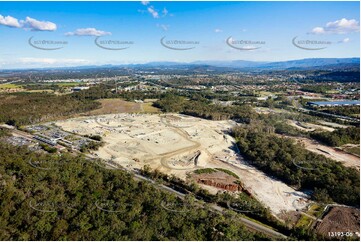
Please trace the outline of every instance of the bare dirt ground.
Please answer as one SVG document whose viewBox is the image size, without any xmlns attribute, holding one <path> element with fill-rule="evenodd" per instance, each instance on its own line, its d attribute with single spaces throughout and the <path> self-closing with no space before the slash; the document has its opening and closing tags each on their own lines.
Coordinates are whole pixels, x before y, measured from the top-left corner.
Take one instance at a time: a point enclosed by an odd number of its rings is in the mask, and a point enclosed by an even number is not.
<svg viewBox="0 0 361 242">
<path fill-rule="evenodd" d="M 343 125 L 336 123 L 324 121 L 318 121 L 318 123 L 321 123 L 319 124 L 324 125 L 336 128 L 346 128 L 351 126 L 348 125 Z"/>
<path fill-rule="evenodd" d="M 101 108 L 94 110 L 91 111 L 86 114 L 91 115 L 100 115 L 107 114 L 128 113 L 138 113 L 142 112 L 149 113 L 158 113 L 159 111 L 160 110 L 152 106 L 152 100 L 149 101 L 144 103 L 139 103 L 131 102 L 119 99 L 102 99 L 98 101 L 101 103 Z"/>
<path fill-rule="evenodd" d="M 360 234 L 360 210 L 355 208 L 343 207 L 332 207 L 328 213 L 324 217 L 322 221 L 317 224 L 315 228 L 318 233 L 332 239 L 338 239 L 345 240 L 348 238 L 356 236 L 360 237 L 359 232 Z M 342 232 L 342 234 L 338 234 L 334 232 Z M 354 236 L 350 236 L 352 232 Z"/>
<path fill-rule="evenodd" d="M 289 120 L 288 119 L 287 123 L 292 126 L 303 131 L 310 132 L 315 130 L 318 129 L 331 132 L 335 130 L 334 128 L 331 128 L 327 126 L 313 124 L 311 123 L 302 122 L 302 123 L 297 121 Z"/>
<path fill-rule="evenodd" d="M 306 149 L 312 152 L 326 156 L 328 158 L 338 161 L 342 162 L 346 167 L 354 167 L 358 169 L 360 169 L 360 158 L 356 156 L 338 149 L 323 145 L 314 140 L 302 137 L 297 137 L 285 136 L 287 137 L 295 140 L 298 142 L 302 143 L 305 147 Z"/>
<path fill-rule="evenodd" d="M 57 125 L 68 131 L 81 134 L 97 134 L 102 136 L 106 144 L 97 151 L 93 152 L 93 155 L 104 159 L 108 159 L 118 163 L 128 169 L 142 168 L 144 164 L 168 174 L 173 174 L 180 178 L 186 180 L 188 172 L 201 168 L 223 168 L 231 171 L 238 175 L 245 188 L 251 192 L 253 196 L 270 209 L 275 216 L 283 211 L 295 211 L 294 201 L 302 199 L 306 202 L 299 206 L 306 207 L 309 202 L 306 194 L 295 190 L 284 183 L 270 177 L 248 164 L 238 152 L 233 138 L 227 132 L 237 124 L 232 121 L 213 121 L 177 114 L 166 115 L 156 114 L 132 114 L 120 113 L 105 115 L 75 118 L 56 122 Z M 210 191 L 215 192 L 213 187 Z"/>
<path fill-rule="evenodd" d="M 103 99 L 98 101 L 101 103 L 101 108 L 94 110 L 89 112 L 90 115 L 94 115 L 109 114 L 115 113 L 134 112 L 140 112 L 141 110 L 141 104 L 139 103 L 128 102 L 120 99 Z"/>
</svg>

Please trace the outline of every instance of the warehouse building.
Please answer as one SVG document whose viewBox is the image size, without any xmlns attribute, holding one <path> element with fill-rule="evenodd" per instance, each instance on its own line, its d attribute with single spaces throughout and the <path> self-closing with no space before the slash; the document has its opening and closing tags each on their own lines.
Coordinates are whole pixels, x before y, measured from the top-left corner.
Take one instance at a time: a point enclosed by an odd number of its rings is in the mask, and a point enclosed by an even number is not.
<svg viewBox="0 0 361 242">
<path fill-rule="evenodd" d="M 313 107 L 328 107 L 345 106 L 358 106 L 360 105 L 360 101 L 358 100 L 346 100 L 344 101 L 324 101 L 308 102 L 307 104 Z"/>
</svg>

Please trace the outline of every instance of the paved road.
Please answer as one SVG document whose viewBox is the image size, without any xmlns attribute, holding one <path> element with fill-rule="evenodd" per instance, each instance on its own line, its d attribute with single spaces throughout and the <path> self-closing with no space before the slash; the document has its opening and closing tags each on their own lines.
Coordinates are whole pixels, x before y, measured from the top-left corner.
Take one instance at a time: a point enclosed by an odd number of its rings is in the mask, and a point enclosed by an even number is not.
<svg viewBox="0 0 361 242">
<path fill-rule="evenodd" d="M 359 119 L 346 116 L 344 116 L 328 113 L 323 112 L 314 110 L 312 110 L 304 108 L 300 108 L 297 110 L 304 112 L 312 112 L 324 115 L 333 117 L 337 118 L 351 121 L 355 122 L 359 122 L 360 121 Z"/>
</svg>

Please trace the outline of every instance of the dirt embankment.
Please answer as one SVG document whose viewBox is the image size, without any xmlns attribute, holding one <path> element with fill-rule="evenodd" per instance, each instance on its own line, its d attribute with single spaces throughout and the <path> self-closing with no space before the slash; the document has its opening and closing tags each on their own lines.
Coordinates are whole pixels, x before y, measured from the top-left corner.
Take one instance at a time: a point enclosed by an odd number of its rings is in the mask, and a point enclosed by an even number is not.
<svg viewBox="0 0 361 242">
<path fill-rule="evenodd" d="M 207 174 L 194 174 L 192 175 L 192 179 L 199 183 L 206 185 L 215 187 L 221 189 L 233 192 L 242 191 L 244 190 L 238 179 L 223 172 L 219 171 Z"/>
<path fill-rule="evenodd" d="M 347 153 L 339 149 L 327 146 L 320 143 L 312 139 L 303 137 L 295 137 L 284 135 L 278 135 L 281 137 L 285 137 L 290 138 L 304 145 L 306 149 L 312 152 L 323 155 L 328 158 L 338 161 L 342 162 L 346 167 L 354 167 L 358 169 L 360 168 L 360 158 L 352 154 Z"/>
</svg>

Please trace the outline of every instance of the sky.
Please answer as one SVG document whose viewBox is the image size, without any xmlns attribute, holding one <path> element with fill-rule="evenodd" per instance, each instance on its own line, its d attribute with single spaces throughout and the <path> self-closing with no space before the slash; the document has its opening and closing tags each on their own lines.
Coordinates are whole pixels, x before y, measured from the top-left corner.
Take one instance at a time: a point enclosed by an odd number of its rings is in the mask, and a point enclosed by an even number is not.
<svg viewBox="0 0 361 242">
<path fill-rule="evenodd" d="M 216 61 L 242 60 L 257 61 L 281 61 L 308 58 L 338 58 L 359 57 L 360 49 L 360 2 L 181 2 L 156 2 L 137 2 L 0 2 L 0 69 L 93 65 L 142 63 L 164 61 L 188 62 L 209 60 Z"/>
</svg>

